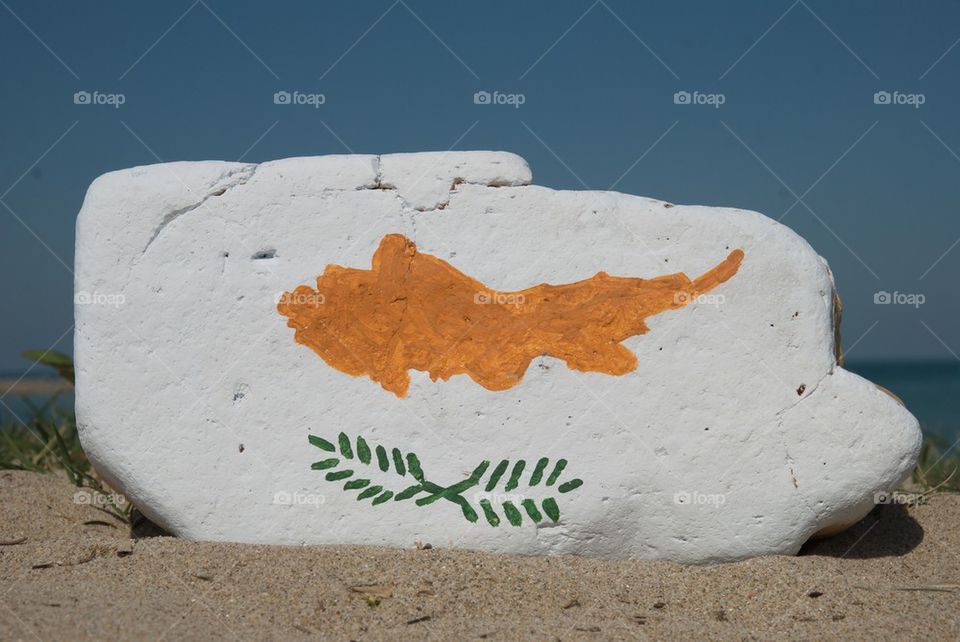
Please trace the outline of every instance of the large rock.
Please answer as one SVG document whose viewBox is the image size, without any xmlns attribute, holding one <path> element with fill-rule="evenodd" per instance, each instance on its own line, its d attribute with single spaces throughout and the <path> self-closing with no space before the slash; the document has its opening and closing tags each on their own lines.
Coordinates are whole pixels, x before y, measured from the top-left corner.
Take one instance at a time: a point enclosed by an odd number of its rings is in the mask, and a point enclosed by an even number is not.
<svg viewBox="0 0 960 642">
<path fill-rule="evenodd" d="M 280 544 L 341 543 L 410 547 L 416 541 L 513 553 L 559 553 L 704 562 L 796 551 L 812 534 L 839 531 L 870 511 L 876 493 L 895 487 L 913 467 L 921 438 L 916 421 L 895 399 L 837 365 L 837 307 L 829 268 L 801 237 L 762 215 L 737 209 L 684 206 L 612 192 L 558 191 L 533 185 L 525 161 L 505 152 L 440 153 L 296 158 L 255 165 L 221 162 L 170 163 L 107 173 L 91 185 L 77 223 L 76 316 L 77 413 L 84 447 L 100 472 L 162 527 L 187 538 Z"/>
</svg>

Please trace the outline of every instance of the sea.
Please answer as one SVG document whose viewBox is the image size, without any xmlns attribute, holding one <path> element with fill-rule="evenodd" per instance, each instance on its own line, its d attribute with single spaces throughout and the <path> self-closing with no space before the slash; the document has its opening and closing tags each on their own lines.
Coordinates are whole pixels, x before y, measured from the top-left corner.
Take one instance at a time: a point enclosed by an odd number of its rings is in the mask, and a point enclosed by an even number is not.
<svg viewBox="0 0 960 642">
<path fill-rule="evenodd" d="M 848 361 L 844 367 L 889 390 L 902 399 L 908 409 L 918 418 L 925 433 L 942 446 L 950 446 L 960 439 L 960 361 Z M 30 417 L 32 404 L 42 404 L 46 399 L 36 396 L 26 399 L 7 394 L 0 405 L 0 426 L 5 425 L 11 411 L 23 418 Z M 61 393 L 56 403 L 68 407 L 73 403 L 72 393 Z M 17 372 L 0 376 L 3 379 L 18 379 Z"/>
<path fill-rule="evenodd" d="M 850 361 L 845 364 L 845 368 L 889 390 L 898 396 L 920 422 L 924 432 L 942 445 L 951 446 L 960 438 L 960 360 L 947 361 L 917 361 L 913 362 L 897 361 Z"/>
</svg>

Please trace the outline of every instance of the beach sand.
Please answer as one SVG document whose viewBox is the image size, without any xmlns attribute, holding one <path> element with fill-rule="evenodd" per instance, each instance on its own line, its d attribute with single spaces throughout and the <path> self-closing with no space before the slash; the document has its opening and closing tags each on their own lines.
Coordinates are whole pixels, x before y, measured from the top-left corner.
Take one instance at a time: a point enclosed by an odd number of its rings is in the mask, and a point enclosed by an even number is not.
<svg viewBox="0 0 960 642">
<path fill-rule="evenodd" d="M 960 497 L 941 495 L 918 507 L 880 506 L 861 523 L 840 536 L 808 545 L 799 557 L 770 557 L 722 565 L 692 567 L 663 562 L 603 561 L 570 557 L 521 557 L 448 550 L 438 541 L 429 549 L 398 550 L 338 546 L 294 548 L 192 542 L 169 537 L 130 539 L 126 526 L 96 508 L 74 502 L 75 489 L 62 479 L 30 473 L 0 471 L 0 639 L 357 639 L 678 639 L 683 638 L 958 639 L 960 626 Z"/>
<path fill-rule="evenodd" d="M 60 378 L 0 378 L 0 396 L 51 396 L 57 394 L 73 392 L 74 388 L 72 384 Z"/>
</svg>

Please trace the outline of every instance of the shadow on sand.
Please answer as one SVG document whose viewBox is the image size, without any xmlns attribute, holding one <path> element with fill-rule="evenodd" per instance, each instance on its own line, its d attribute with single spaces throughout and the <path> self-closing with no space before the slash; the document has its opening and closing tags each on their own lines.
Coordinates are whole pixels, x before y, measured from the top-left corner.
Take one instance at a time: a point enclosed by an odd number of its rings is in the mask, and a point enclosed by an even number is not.
<svg viewBox="0 0 960 642">
<path fill-rule="evenodd" d="M 829 538 L 818 540 L 809 540 L 801 549 L 798 555 L 809 556 L 822 556 L 852 559 L 864 559 L 902 556 L 916 548 L 923 540 L 924 532 L 919 523 L 911 516 L 907 507 L 903 505 L 877 505 L 864 519 L 844 532 Z"/>
</svg>

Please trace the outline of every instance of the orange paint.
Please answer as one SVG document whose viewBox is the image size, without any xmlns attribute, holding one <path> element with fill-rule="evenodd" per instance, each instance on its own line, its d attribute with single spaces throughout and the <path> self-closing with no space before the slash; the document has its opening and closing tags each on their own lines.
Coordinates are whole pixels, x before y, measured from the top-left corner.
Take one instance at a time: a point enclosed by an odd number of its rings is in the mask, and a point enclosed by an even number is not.
<svg viewBox="0 0 960 642">
<path fill-rule="evenodd" d="M 602 271 L 586 280 L 560 285 L 541 284 L 515 292 L 496 292 L 439 258 L 418 252 L 414 243 L 400 234 L 385 235 L 373 257 L 370 271 L 329 264 L 317 281 L 317 290 L 304 285 L 283 294 L 277 308 L 295 331 L 295 340 L 316 352 L 329 365 L 352 376 L 366 375 L 400 398 L 409 390 L 409 369 L 427 372 L 434 381 L 465 373 L 487 390 L 505 390 L 519 383 L 533 358 L 546 354 L 564 360 L 571 369 L 620 376 L 637 368 L 637 357 L 619 342 L 647 332 L 646 317 L 683 307 L 694 298 L 711 290 L 736 274 L 745 253 L 735 249 L 723 261 L 692 282 L 683 272 L 649 279 L 610 276 Z"/>
</svg>

